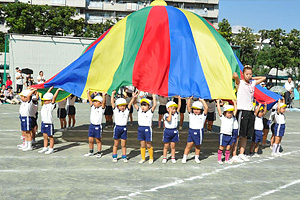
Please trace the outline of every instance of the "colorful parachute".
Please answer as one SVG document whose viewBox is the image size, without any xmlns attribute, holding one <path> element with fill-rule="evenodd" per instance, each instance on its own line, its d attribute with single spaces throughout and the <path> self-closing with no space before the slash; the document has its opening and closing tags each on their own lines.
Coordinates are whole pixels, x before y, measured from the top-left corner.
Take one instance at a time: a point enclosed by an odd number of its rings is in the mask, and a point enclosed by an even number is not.
<svg viewBox="0 0 300 200">
<path fill-rule="evenodd" d="M 97 91 L 101 91 L 110 93 L 114 90 L 126 85 L 132 85 L 136 87 L 140 90 L 165 96 L 181 95 L 183 97 L 193 96 L 209 99 L 213 98 L 234 99 L 234 95 L 232 83 L 232 76 L 233 72 L 239 73 L 239 66 L 230 46 L 222 36 L 203 18 L 193 13 L 180 9 L 169 6 L 162 5 L 165 1 L 155 1 L 155 3 L 138 11 L 131 14 L 119 22 L 104 34 L 91 45 L 83 55 L 44 84 L 36 86 L 36 88 L 61 87 L 66 91 L 80 97 L 86 98 L 86 90 Z"/>
</svg>

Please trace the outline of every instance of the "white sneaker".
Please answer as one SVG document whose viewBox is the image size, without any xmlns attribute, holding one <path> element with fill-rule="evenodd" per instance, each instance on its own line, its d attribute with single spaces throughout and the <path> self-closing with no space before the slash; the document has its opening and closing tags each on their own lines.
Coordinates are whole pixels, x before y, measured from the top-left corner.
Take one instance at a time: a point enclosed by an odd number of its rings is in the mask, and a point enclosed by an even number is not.
<svg viewBox="0 0 300 200">
<path fill-rule="evenodd" d="M 278 152 L 277 154 L 280 158 L 282 155 L 282 153 Z"/>
<path fill-rule="evenodd" d="M 23 149 L 21 150 L 25 152 L 28 151 L 32 151 L 33 150 L 32 147 L 28 146 L 29 147 Z"/>
<path fill-rule="evenodd" d="M 242 160 L 246 162 L 247 162 L 251 161 L 243 154 L 239 154 L 239 156 L 238 157 Z"/>
<path fill-rule="evenodd" d="M 142 159 L 137 163 L 142 164 L 146 161 Z"/>
<path fill-rule="evenodd" d="M 102 153 L 98 153 L 94 156 L 97 158 L 101 158 L 102 157 Z"/>
<path fill-rule="evenodd" d="M 233 156 L 231 160 L 234 162 L 241 163 L 245 162 L 242 160 L 237 156 Z"/>
<path fill-rule="evenodd" d="M 149 159 L 149 164 L 153 164 L 154 160 L 153 159 Z"/>
<path fill-rule="evenodd" d="M 123 162 L 126 163 L 128 162 L 128 159 L 127 158 L 123 158 Z"/>
<path fill-rule="evenodd" d="M 273 146 L 271 144 L 270 149 L 273 150 Z"/>
<path fill-rule="evenodd" d="M 177 162 L 175 158 L 171 158 L 172 163 L 175 164 Z"/>
<path fill-rule="evenodd" d="M 186 164 L 187 161 L 186 158 L 183 158 L 182 161 L 183 164 Z"/>
<path fill-rule="evenodd" d="M 93 153 L 92 153 L 88 152 L 90 153 L 84 154 L 84 158 L 85 157 L 93 156 Z"/>
<path fill-rule="evenodd" d="M 223 163 L 220 159 L 220 161 L 218 161 L 218 164 L 223 165 Z"/>
<path fill-rule="evenodd" d="M 201 162 L 199 158 L 195 158 L 195 162 L 198 164 L 202 163 Z"/>
<path fill-rule="evenodd" d="M 117 158 L 113 158 L 112 162 L 113 161 L 114 162 L 118 162 Z"/>
<path fill-rule="evenodd" d="M 254 157 L 259 157 L 261 156 L 257 153 L 255 153 L 251 156 Z"/>
<path fill-rule="evenodd" d="M 43 147 L 43 149 L 37 152 L 40 153 L 44 153 L 49 150 L 48 149 L 47 147 Z"/>
<path fill-rule="evenodd" d="M 167 158 L 163 158 L 162 163 L 162 164 L 166 164 L 167 162 Z"/>
<path fill-rule="evenodd" d="M 16 146 L 19 148 L 17 149 L 21 150 L 25 148 L 25 145 L 21 144 Z"/>
<path fill-rule="evenodd" d="M 272 151 L 271 156 L 275 157 L 279 157 L 280 156 L 276 153 L 273 153 Z"/>
<path fill-rule="evenodd" d="M 225 161 L 225 164 L 232 164 L 233 162 L 231 159 L 227 161 Z"/>
<path fill-rule="evenodd" d="M 52 148 L 48 148 L 50 149 L 44 153 L 47 155 L 52 154 L 54 151 Z"/>
</svg>

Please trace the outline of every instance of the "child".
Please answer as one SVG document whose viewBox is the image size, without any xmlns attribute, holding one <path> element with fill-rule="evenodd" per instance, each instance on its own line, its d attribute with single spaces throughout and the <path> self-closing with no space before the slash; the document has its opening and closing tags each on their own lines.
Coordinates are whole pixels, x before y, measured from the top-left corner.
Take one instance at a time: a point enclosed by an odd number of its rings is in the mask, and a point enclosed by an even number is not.
<svg viewBox="0 0 300 200">
<path fill-rule="evenodd" d="M 165 164 L 167 163 L 167 152 L 171 143 L 171 159 L 172 163 L 176 163 L 175 156 L 175 148 L 176 144 L 179 140 L 179 133 L 177 129 L 178 123 L 178 114 L 180 111 L 181 103 L 181 99 L 182 98 L 178 97 L 178 105 L 173 101 L 169 101 L 166 105 L 166 107 L 168 112 L 164 116 L 164 120 L 165 127 L 163 135 L 164 148 L 163 149 L 163 158 L 162 163 Z"/>
<path fill-rule="evenodd" d="M 119 144 L 121 138 L 122 154 L 122 158 L 125 163 L 127 163 L 128 162 L 126 152 L 127 129 L 126 124 L 127 126 L 127 124 L 129 113 L 129 111 L 132 105 L 134 98 L 132 98 L 127 108 L 126 106 L 127 104 L 125 99 L 123 98 L 118 98 L 115 103 L 114 97 L 117 91 L 113 91 L 112 94 L 111 99 L 111 103 L 113 110 L 114 118 L 115 122 L 114 133 L 113 139 L 114 137 L 113 156 L 112 154 L 113 160 L 113 162 L 117 162 L 117 151 Z"/>
<path fill-rule="evenodd" d="M 215 120 L 215 100 L 211 99 L 206 99 L 205 101 L 208 106 L 208 109 L 207 118 L 205 122 L 206 125 L 207 123 L 207 129 L 208 133 L 212 133 L 213 132 L 212 129 L 213 123 Z"/>
<path fill-rule="evenodd" d="M 245 161 L 241 159 L 237 156 L 237 146 L 239 139 L 239 132 L 238 128 L 239 129 L 238 121 L 235 115 L 234 117 L 233 132 L 232 131 L 233 143 L 231 148 L 232 150 L 232 162 L 242 163 Z M 236 108 L 236 102 L 237 101 L 233 100 L 234 105 Z M 236 112 L 235 113 L 236 115 Z"/>
<path fill-rule="evenodd" d="M 75 104 L 76 96 L 72 94 L 72 95 L 67 98 L 67 107 L 68 123 L 68 128 L 74 128 L 76 121 L 75 119 L 76 109 L 74 105 Z M 72 120 L 72 124 L 71 126 L 71 122 Z"/>
<path fill-rule="evenodd" d="M 49 88 L 49 90 L 44 95 L 42 99 L 44 102 L 44 104 L 41 109 L 41 122 L 42 120 L 41 127 L 41 131 L 43 134 L 44 142 L 44 146 L 42 150 L 38 151 L 38 153 L 52 154 L 54 150 L 53 151 L 54 143 L 54 137 L 53 139 L 54 131 L 54 127 L 52 117 L 52 113 L 55 107 L 55 101 L 59 92 L 59 91 L 63 91 L 61 88 L 57 89 L 54 95 L 54 97 L 52 93 L 50 93 L 53 88 L 53 86 Z M 50 141 L 50 146 L 48 150 L 48 136 Z"/>
<path fill-rule="evenodd" d="M 106 97 L 106 106 L 104 114 L 105 115 L 106 123 L 105 128 L 113 127 L 113 112 L 111 104 L 111 96 L 107 94 Z"/>
<path fill-rule="evenodd" d="M 37 93 L 34 95 L 32 95 L 32 105 L 30 111 L 30 116 L 32 123 L 32 130 L 31 134 L 32 140 L 32 144 L 35 144 L 35 135 L 37 131 L 37 126 L 38 128 L 37 124 L 38 110 L 38 95 Z"/>
<path fill-rule="evenodd" d="M 92 156 L 93 156 L 94 138 L 96 141 L 97 145 L 97 149 L 98 151 L 96 155 L 97 158 L 101 158 L 102 154 L 101 153 L 102 148 L 101 137 L 102 125 L 101 127 L 102 119 L 104 114 L 105 106 L 105 95 L 103 92 L 103 98 L 99 95 L 97 95 L 92 99 L 90 95 L 90 90 L 88 90 L 87 93 L 88 98 L 90 106 L 91 106 L 90 123 L 88 137 L 89 135 L 89 153 L 88 153 L 84 155 L 85 157 Z"/>
<path fill-rule="evenodd" d="M 206 118 L 208 111 L 208 107 L 206 103 L 203 99 L 199 99 L 199 101 L 195 101 L 192 105 L 192 108 L 191 105 L 191 98 L 193 97 L 189 97 L 187 103 L 187 108 L 189 115 L 189 128 L 187 144 L 185 149 L 182 161 L 182 163 L 186 163 L 187 157 L 193 145 L 195 145 L 195 162 L 199 164 L 200 162 L 199 158 L 200 152 L 200 146 L 202 143 L 204 129 L 203 129 Z"/>
<path fill-rule="evenodd" d="M 66 119 L 66 115 L 67 113 L 65 108 L 67 101 L 66 99 L 63 100 L 57 103 L 58 104 L 57 117 L 59 118 L 61 127 L 60 131 L 62 131 L 66 129 L 67 122 Z"/>
<path fill-rule="evenodd" d="M 18 146 L 21 147 L 18 149 L 25 151 L 31 151 L 32 149 L 32 140 L 31 136 L 32 124 L 30 116 L 30 112 L 32 105 L 32 94 L 37 90 L 23 90 L 20 94 L 22 103 L 21 103 L 19 111 L 20 114 L 21 126 L 22 135 L 24 139 L 22 140 L 24 141 L 22 146 Z"/>
<path fill-rule="evenodd" d="M 266 108 L 267 106 L 265 103 L 264 108 L 260 105 L 262 104 L 260 102 L 255 111 L 255 117 L 256 115 L 254 129 L 255 129 L 255 133 L 252 139 L 252 143 L 250 147 L 250 156 L 255 157 L 259 157 L 258 153 L 259 143 L 262 142 L 263 136 L 263 127 L 264 129 L 263 120 L 263 116 L 264 116 L 266 112 Z M 254 154 L 253 152 L 254 149 Z"/>
<path fill-rule="evenodd" d="M 223 164 L 222 159 L 222 154 L 225 147 L 225 163 L 229 164 L 233 164 L 231 160 L 229 160 L 231 147 L 233 140 L 232 134 L 233 130 L 234 119 L 233 115 L 237 114 L 236 113 L 236 109 L 235 107 L 231 105 L 227 105 L 223 106 L 223 114 L 222 114 L 220 106 L 220 101 L 218 98 L 217 103 L 217 107 L 218 113 L 220 117 L 221 122 L 220 131 L 220 144 L 218 152 L 218 162 L 219 164 Z"/>
<path fill-rule="evenodd" d="M 151 100 L 144 98 L 140 100 L 141 107 L 139 108 L 137 104 L 136 99 L 138 95 L 138 93 L 134 93 L 133 96 L 134 100 L 134 104 L 133 104 L 136 109 L 138 113 L 138 126 L 139 124 L 138 133 L 138 139 L 140 142 L 141 148 L 140 146 L 141 155 L 142 159 L 138 162 L 141 164 L 145 162 L 146 145 L 148 150 L 149 156 L 149 164 L 153 164 L 153 148 L 151 143 L 152 141 L 152 123 L 153 113 L 156 107 L 156 98 L 155 94 L 152 94 L 153 100 L 153 106 Z"/>
<path fill-rule="evenodd" d="M 286 109 L 287 105 L 284 103 L 284 99 L 282 102 L 279 100 L 278 105 L 277 112 L 275 115 L 275 117 L 276 123 L 274 127 L 275 137 L 275 141 L 273 145 L 272 154 L 272 156 L 278 157 L 283 155 L 279 152 L 280 150 L 281 142 L 283 135 L 284 137 L 286 119 L 284 113 Z"/>
<path fill-rule="evenodd" d="M 275 140 L 275 132 L 274 128 L 276 124 L 276 121 L 275 116 L 277 111 L 278 105 L 280 103 L 276 102 L 278 103 L 274 104 L 271 110 L 271 113 L 269 119 L 270 123 L 270 127 L 272 134 L 271 138 L 270 139 L 270 147 L 271 151 L 273 149 L 273 145 Z"/>
<path fill-rule="evenodd" d="M 159 109 L 158 113 L 159 115 L 158 124 L 158 128 L 161 128 L 161 122 L 163 119 L 163 125 L 164 123 L 163 115 L 166 113 L 167 113 L 166 106 L 167 101 L 168 103 L 168 99 L 167 97 L 159 96 L 158 95 L 159 105 Z"/>
</svg>

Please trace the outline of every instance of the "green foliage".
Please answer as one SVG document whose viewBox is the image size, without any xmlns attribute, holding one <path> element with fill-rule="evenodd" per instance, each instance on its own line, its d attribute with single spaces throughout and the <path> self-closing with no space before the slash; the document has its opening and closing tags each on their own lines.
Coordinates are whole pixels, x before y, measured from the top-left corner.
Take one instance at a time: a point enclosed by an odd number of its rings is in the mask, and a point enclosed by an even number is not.
<svg viewBox="0 0 300 200">
<path fill-rule="evenodd" d="M 221 22 L 218 23 L 218 27 L 219 27 L 218 31 L 226 40 L 230 45 L 232 41 L 232 29 L 230 24 L 227 19 L 224 18 Z"/>
</svg>

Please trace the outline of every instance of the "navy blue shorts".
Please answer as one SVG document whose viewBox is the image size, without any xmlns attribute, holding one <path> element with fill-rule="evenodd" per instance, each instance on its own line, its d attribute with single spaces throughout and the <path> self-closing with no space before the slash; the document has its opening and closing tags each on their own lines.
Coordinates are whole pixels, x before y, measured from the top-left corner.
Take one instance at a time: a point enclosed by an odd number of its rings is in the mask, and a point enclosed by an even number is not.
<svg viewBox="0 0 300 200">
<path fill-rule="evenodd" d="M 188 133 L 188 137 L 187 142 L 194 142 L 195 145 L 201 145 L 202 143 L 204 130 L 202 129 L 203 130 L 197 129 L 189 129 Z"/>
<path fill-rule="evenodd" d="M 284 136 L 285 128 L 285 124 L 278 124 L 276 123 L 274 127 L 274 130 L 275 136 L 283 137 Z"/>
<path fill-rule="evenodd" d="M 126 140 L 127 138 L 127 127 L 125 126 L 120 126 L 116 125 L 114 128 L 114 134 L 113 138 L 116 139 L 122 139 Z"/>
<path fill-rule="evenodd" d="M 41 131 L 44 135 L 44 133 L 48 135 L 49 136 L 53 136 L 54 134 L 54 125 L 52 124 L 44 124 L 42 121 L 41 126 Z"/>
<path fill-rule="evenodd" d="M 262 142 L 263 136 L 263 131 L 261 130 L 255 130 L 255 133 L 253 137 L 252 136 L 252 141 L 256 143 Z"/>
<path fill-rule="evenodd" d="M 220 146 L 223 146 L 232 145 L 233 141 L 233 139 L 232 135 L 220 134 L 220 139 L 219 137 L 220 141 Z"/>
<path fill-rule="evenodd" d="M 27 116 L 25 117 L 20 116 L 21 126 L 21 130 L 24 131 L 31 131 L 32 127 L 32 122 L 31 118 Z"/>
<path fill-rule="evenodd" d="M 233 139 L 233 143 L 236 143 L 237 141 L 238 133 L 238 129 L 233 129 L 232 135 Z"/>
<path fill-rule="evenodd" d="M 33 129 L 36 125 L 37 127 L 37 121 L 35 117 L 30 117 L 31 119 L 31 125 Z"/>
<path fill-rule="evenodd" d="M 138 129 L 138 140 L 141 141 L 151 142 L 152 140 L 152 128 L 148 126 L 139 126 Z"/>
<path fill-rule="evenodd" d="M 164 143 L 175 142 L 179 142 L 179 133 L 177 129 L 176 128 L 174 129 L 169 129 L 165 128 L 164 131 L 163 137 L 163 141 Z"/>
<path fill-rule="evenodd" d="M 90 124 L 89 128 L 88 137 L 99 138 L 101 138 L 101 125 L 96 125 Z"/>
</svg>

